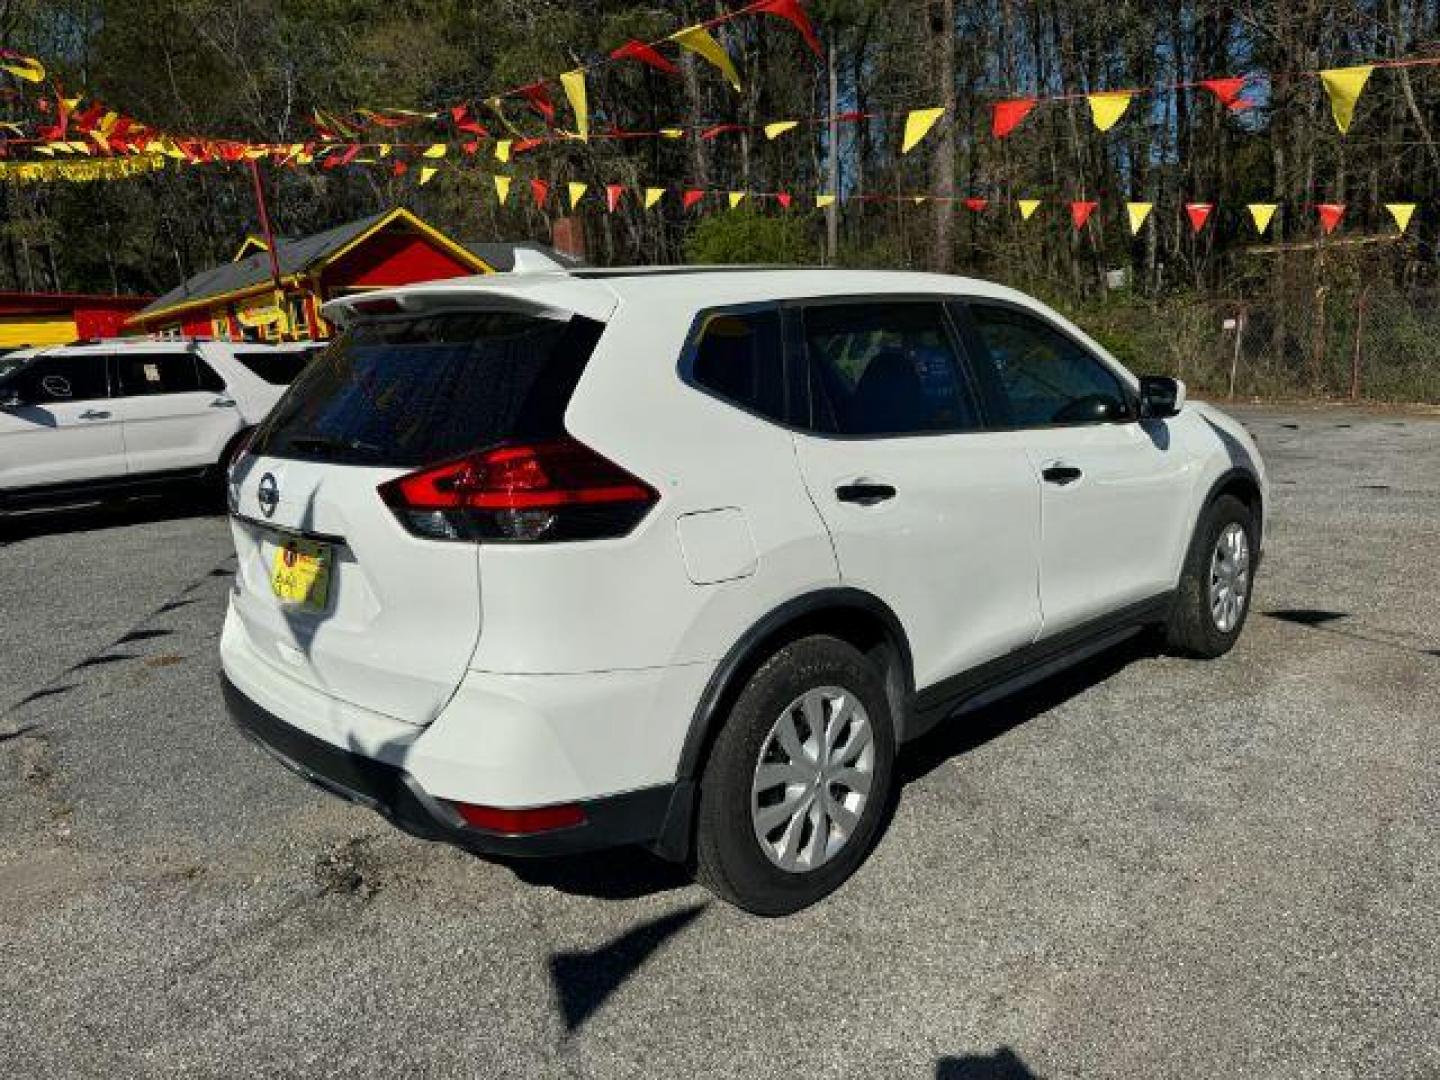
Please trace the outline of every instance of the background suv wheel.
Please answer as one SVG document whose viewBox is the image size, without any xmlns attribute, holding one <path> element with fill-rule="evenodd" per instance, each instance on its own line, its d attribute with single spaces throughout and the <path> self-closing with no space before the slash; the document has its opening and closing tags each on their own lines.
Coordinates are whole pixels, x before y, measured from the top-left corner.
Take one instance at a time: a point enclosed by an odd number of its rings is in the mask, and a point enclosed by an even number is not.
<svg viewBox="0 0 1440 1080">
<path fill-rule="evenodd" d="M 725 722 L 702 772 L 696 842 L 697 874 L 701 881 L 723 898 L 755 914 L 785 915 L 814 903 L 842 884 L 866 858 L 877 838 L 893 788 L 895 752 L 894 726 L 880 671 L 855 648 L 835 638 L 814 635 L 786 645 L 767 660 L 745 685 Z"/>
</svg>

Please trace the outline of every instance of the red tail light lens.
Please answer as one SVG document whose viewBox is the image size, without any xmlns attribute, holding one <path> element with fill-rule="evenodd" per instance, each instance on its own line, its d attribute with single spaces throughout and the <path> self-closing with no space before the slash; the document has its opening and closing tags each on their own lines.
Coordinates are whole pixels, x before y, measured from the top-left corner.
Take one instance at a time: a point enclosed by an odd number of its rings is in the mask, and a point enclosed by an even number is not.
<svg viewBox="0 0 1440 1080">
<path fill-rule="evenodd" d="M 582 808 L 574 803 L 527 809 L 502 809 L 456 802 L 451 804 L 469 827 L 497 834 L 520 835 L 541 833 L 579 826 L 587 821 Z"/>
<path fill-rule="evenodd" d="M 411 533 L 436 539 L 514 542 L 549 542 L 606 538 L 629 534 L 659 498 L 652 487 L 572 438 L 539 443 L 497 446 L 419 470 L 380 486 L 379 495 Z"/>
</svg>

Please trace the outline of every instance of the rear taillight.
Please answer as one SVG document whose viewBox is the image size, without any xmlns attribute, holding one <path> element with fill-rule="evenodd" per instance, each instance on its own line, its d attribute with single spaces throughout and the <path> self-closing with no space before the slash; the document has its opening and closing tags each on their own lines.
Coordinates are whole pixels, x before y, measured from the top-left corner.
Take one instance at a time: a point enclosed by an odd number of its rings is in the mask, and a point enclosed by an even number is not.
<svg viewBox="0 0 1440 1080">
<path fill-rule="evenodd" d="M 566 438 L 542 443 L 503 445 L 430 466 L 381 485 L 378 493 L 409 532 L 432 539 L 513 542 L 552 542 L 598 539 L 628 535 L 659 498 L 652 487 L 579 442 Z"/>
</svg>

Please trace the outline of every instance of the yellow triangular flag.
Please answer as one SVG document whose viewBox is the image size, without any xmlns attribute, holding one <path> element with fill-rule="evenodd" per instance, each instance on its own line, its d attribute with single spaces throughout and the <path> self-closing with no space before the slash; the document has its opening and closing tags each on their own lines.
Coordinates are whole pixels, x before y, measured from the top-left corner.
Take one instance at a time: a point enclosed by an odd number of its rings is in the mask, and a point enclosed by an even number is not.
<svg viewBox="0 0 1440 1080">
<path fill-rule="evenodd" d="M 1334 69 L 1319 72 L 1330 99 L 1333 117 L 1341 134 L 1347 133 L 1352 121 L 1356 103 L 1373 70 L 1371 64 L 1353 67 Z"/>
<path fill-rule="evenodd" d="M 1145 202 L 1128 202 L 1127 207 L 1131 233 L 1136 236 L 1144 224 L 1153 209 L 1153 203 Z"/>
<path fill-rule="evenodd" d="M 662 198 L 666 190 L 665 188 L 646 188 L 644 194 L 644 200 L 643 205 L 645 209 L 650 209 Z"/>
<path fill-rule="evenodd" d="M 798 121 L 790 120 L 770 123 L 764 126 L 764 132 L 768 140 L 772 141 L 782 135 L 794 129 L 798 126 Z"/>
<path fill-rule="evenodd" d="M 560 80 L 575 116 L 577 134 L 581 140 L 588 141 L 589 128 L 587 94 L 584 69 L 577 69 L 561 74 Z"/>
<path fill-rule="evenodd" d="M 902 143 L 902 154 L 907 153 L 926 136 L 946 110 L 942 107 L 913 110 L 907 114 Z"/>
<path fill-rule="evenodd" d="M 677 128 L 661 128 L 660 135 L 664 138 L 673 140 L 683 138 L 685 133 L 683 129 Z"/>
<path fill-rule="evenodd" d="M 682 47 L 700 56 L 719 68 L 736 91 L 741 90 L 741 81 L 732 61 L 721 45 L 705 27 L 698 25 L 683 29 L 671 35 L 669 40 L 673 40 Z"/>
<path fill-rule="evenodd" d="M 728 195 L 729 205 L 732 210 L 739 206 L 746 196 L 746 192 L 731 191 Z"/>
<path fill-rule="evenodd" d="M 821 209 L 832 206 L 836 201 L 836 196 L 832 194 L 818 194 L 815 198 L 816 208 Z"/>
<path fill-rule="evenodd" d="M 1261 203 L 1247 204 L 1258 234 L 1263 236 L 1267 231 L 1279 204 Z"/>
<path fill-rule="evenodd" d="M 1386 203 L 1385 207 L 1394 220 L 1400 232 L 1405 233 L 1417 207 L 1415 203 Z"/>
<path fill-rule="evenodd" d="M 495 157 L 500 161 L 504 163 L 509 163 L 513 141 L 508 139 L 497 140 L 494 152 Z"/>
<path fill-rule="evenodd" d="M 917 196 L 912 196 L 912 202 L 916 205 L 924 204 L 928 197 L 923 195 L 919 195 Z"/>
<path fill-rule="evenodd" d="M 568 188 L 571 209 L 576 207 L 588 189 L 588 184 L 581 182 L 569 182 Z"/>
<path fill-rule="evenodd" d="M 443 143 L 438 143 L 430 146 L 423 152 L 423 156 L 430 159 L 443 158 L 446 154 L 448 150 L 448 145 Z"/>
<path fill-rule="evenodd" d="M 381 159 L 387 158 L 391 154 L 392 150 L 391 144 L 380 144 L 378 147 L 378 157 Z"/>
<path fill-rule="evenodd" d="M 424 166 L 420 171 L 419 184 L 423 185 L 427 183 L 431 180 L 438 170 L 434 167 L 430 166 Z"/>
<path fill-rule="evenodd" d="M 1090 94 L 1087 98 L 1095 127 L 1102 132 L 1110 130 L 1121 118 L 1128 109 L 1132 96 L 1128 91 L 1112 91 Z"/>
<path fill-rule="evenodd" d="M 37 83 L 43 82 L 46 76 L 46 71 L 42 63 L 37 59 L 25 56 L 11 55 L 0 61 L 0 69 L 28 82 Z M 73 103 L 68 106 L 73 109 Z"/>
<path fill-rule="evenodd" d="M 1017 206 L 1020 214 L 1023 220 L 1028 221 L 1041 205 L 1041 200 L 1033 199 L 1018 199 Z"/>
<path fill-rule="evenodd" d="M 507 202 L 510 192 L 512 180 L 509 176 L 495 175 L 493 179 L 499 204 L 503 205 Z"/>
</svg>

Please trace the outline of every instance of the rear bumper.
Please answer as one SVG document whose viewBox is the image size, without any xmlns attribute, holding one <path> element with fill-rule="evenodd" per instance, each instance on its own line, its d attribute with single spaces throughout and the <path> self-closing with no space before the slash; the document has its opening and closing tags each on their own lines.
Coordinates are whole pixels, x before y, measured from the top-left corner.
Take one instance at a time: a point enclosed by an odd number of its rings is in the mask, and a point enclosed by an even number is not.
<svg viewBox="0 0 1440 1080">
<path fill-rule="evenodd" d="M 242 692 L 225 674 L 221 676 L 228 712 L 241 731 L 295 773 L 332 794 L 375 810 L 403 831 L 424 839 L 447 842 L 478 853 L 502 856 L 555 856 L 638 843 L 666 853 L 671 845 L 665 839 L 688 820 L 689 785 L 666 784 L 580 802 L 586 818 L 582 825 L 543 833 L 516 835 L 485 832 L 469 827 L 449 804 L 428 794 L 408 772 L 392 764 L 338 747 L 283 721 Z"/>
</svg>

